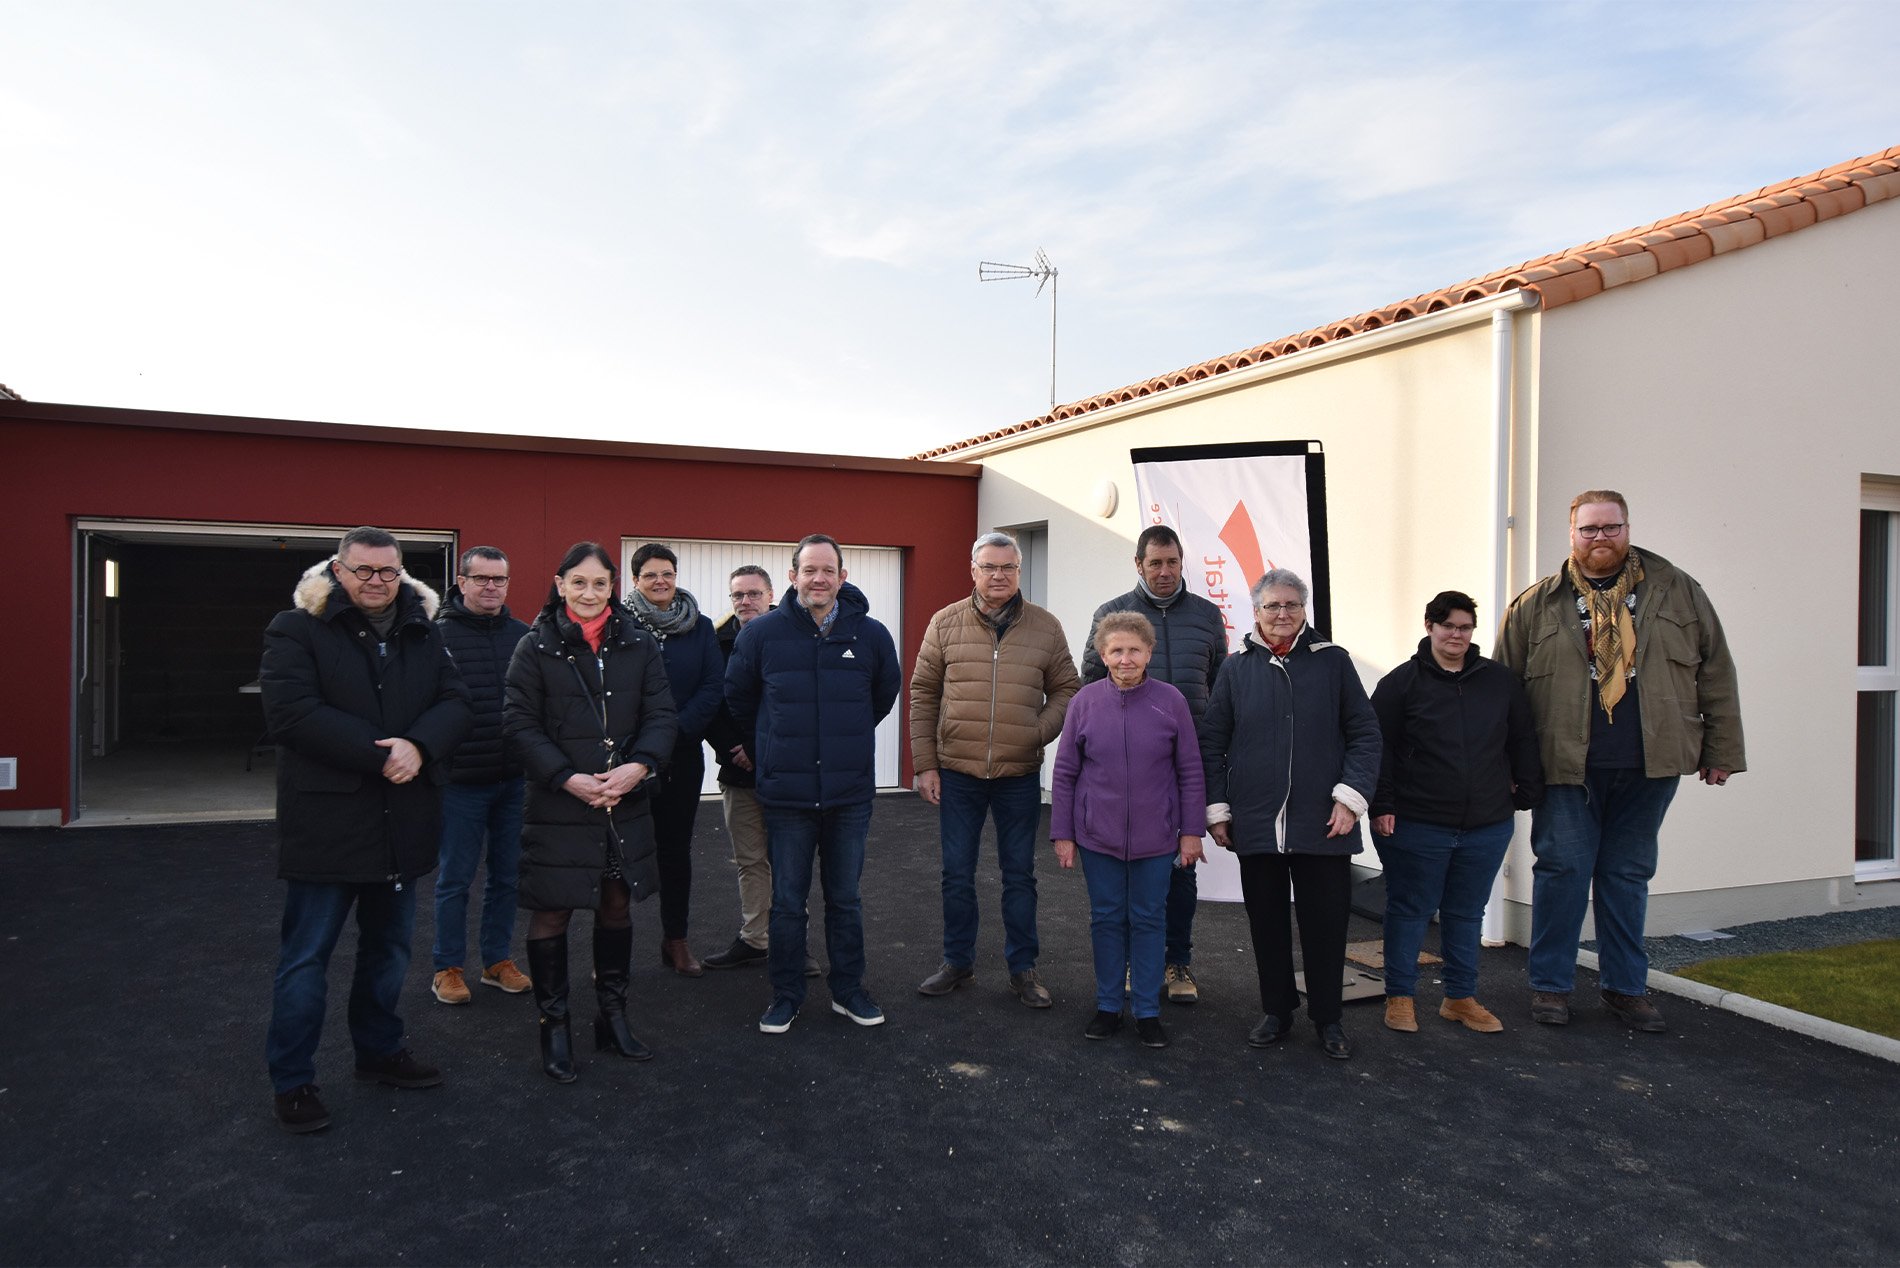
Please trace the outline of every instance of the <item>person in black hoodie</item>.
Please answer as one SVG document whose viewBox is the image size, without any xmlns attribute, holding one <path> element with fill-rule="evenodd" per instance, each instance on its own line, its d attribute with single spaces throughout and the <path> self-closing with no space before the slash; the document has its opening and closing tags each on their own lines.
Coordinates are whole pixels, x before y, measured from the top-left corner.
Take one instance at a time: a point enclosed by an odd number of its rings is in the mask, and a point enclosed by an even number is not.
<svg viewBox="0 0 1900 1268">
<path fill-rule="evenodd" d="M 1386 903 L 1384 926 L 1386 1025 L 1397 1032 L 1416 1032 L 1414 1000 L 1419 949 L 1434 910 L 1439 914 L 1444 990 L 1439 1016 L 1485 1034 L 1503 1030 L 1500 1021 L 1474 998 L 1482 914 L 1514 829 L 1514 812 L 1540 804 L 1544 786 L 1538 739 L 1528 697 L 1518 677 L 1480 654 L 1473 640 L 1476 603 L 1461 591 L 1436 594 L 1425 609 L 1425 634 L 1414 657 L 1385 675 L 1371 696 L 1385 742 L 1378 786 L 1372 804 L 1374 841 L 1385 871 Z"/>
<path fill-rule="evenodd" d="M 649 1060 L 652 1052 L 629 1032 L 625 1016 L 631 957 L 630 902 L 654 894 L 659 885 L 648 782 L 673 749 L 679 727 L 659 645 L 614 601 L 617 568 L 609 551 L 594 542 L 581 542 L 568 549 L 557 570 L 546 605 L 512 657 L 505 685 L 504 728 L 510 751 L 526 770 L 528 787 L 518 901 L 531 915 L 526 944 L 539 1019 L 540 1051 L 545 1074 L 561 1083 L 575 1080 L 568 1010 L 568 924 L 575 908 L 594 909 L 594 973 L 599 1012 L 595 1025 L 596 1048 L 633 1060 Z"/>
<path fill-rule="evenodd" d="M 482 983 L 516 995 L 531 985 L 510 956 L 516 912 L 523 801 L 523 768 L 505 752 L 502 717 L 504 680 L 511 656 L 529 628 L 508 609 L 509 562 L 504 552 L 489 545 L 466 549 L 460 558 L 455 590 L 435 615 L 442 635 L 470 694 L 475 719 L 471 732 L 450 758 L 449 785 L 444 789 L 441 862 L 434 893 L 433 997 L 444 1004 L 467 1005 L 472 999 L 464 976 L 468 895 L 478 864 L 487 863 L 478 946 Z"/>
</svg>

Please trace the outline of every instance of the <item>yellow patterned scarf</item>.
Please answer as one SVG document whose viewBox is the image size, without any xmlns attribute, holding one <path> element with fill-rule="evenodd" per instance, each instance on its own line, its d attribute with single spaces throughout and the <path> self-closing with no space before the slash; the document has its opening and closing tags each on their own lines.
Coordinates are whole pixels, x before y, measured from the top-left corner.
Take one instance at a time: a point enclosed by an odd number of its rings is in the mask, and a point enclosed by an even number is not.
<svg viewBox="0 0 1900 1268">
<path fill-rule="evenodd" d="M 1638 553 L 1633 547 L 1628 551 L 1623 566 L 1614 583 L 1606 589 L 1597 589 L 1582 573 L 1574 558 L 1567 561 L 1566 570 L 1572 586 L 1587 606 L 1590 622 L 1592 650 L 1600 699 L 1607 719 L 1613 723 L 1613 710 L 1626 692 L 1636 650 L 1636 638 L 1628 597 L 1645 576 Z"/>
</svg>

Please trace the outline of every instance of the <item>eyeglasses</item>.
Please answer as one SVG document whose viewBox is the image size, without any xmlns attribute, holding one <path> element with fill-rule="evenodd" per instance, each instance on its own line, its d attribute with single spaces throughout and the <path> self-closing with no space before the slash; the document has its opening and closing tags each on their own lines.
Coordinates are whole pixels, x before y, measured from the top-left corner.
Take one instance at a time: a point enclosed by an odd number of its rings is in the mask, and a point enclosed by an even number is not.
<svg viewBox="0 0 1900 1268">
<path fill-rule="evenodd" d="M 1600 537 L 1616 537 L 1622 534 L 1627 527 L 1627 522 L 1598 525 L 1578 525 L 1575 530 L 1579 535 L 1587 539 L 1594 539 Z"/>
<path fill-rule="evenodd" d="M 1007 575 L 1017 573 L 1021 567 L 1019 563 L 996 564 L 988 563 L 982 563 L 975 566 L 984 576 Z"/>
<path fill-rule="evenodd" d="M 363 565 L 344 569 L 363 582 L 369 582 L 373 577 L 388 583 L 395 580 L 403 574 L 401 568 L 386 566 L 378 568 Z"/>
<path fill-rule="evenodd" d="M 1284 603 L 1268 603 L 1258 605 L 1258 610 L 1271 615 L 1281 615 L 1299 613 L 1304 611 L 1304 604 L 1289 602 Z"/>
<path fill-rule="evenodd" d="M 752 590 L 735 591 L 731 592 L 729 597 L 732 602 L 736 603 L 742 601 L 757 601 L 768 597 L 768 592 L 761 589 L 750 589 Z"/>
<path fill-rule="evenodd" d="M 1453 636 L 1470 636 L 1475 630 L 1475 624 L 1457 624 L 1433 622 L 1438 628 Z"/>
<path fill-rule="evenodd" d="M 671 582 L 676 578 L 676 573 L 669 571 L 668 572 L 646 573 L 639 574 L 637 581 L 644 582 L 664 581 Z"/>
<path fill-rule="evenodd" d="M 481 588 L 503 588 L 509 583 L 509 577 L 505 575 L 500 576 L 490 575 L 462 574 L 463 579 L 472 583 Z"/>
</svg>

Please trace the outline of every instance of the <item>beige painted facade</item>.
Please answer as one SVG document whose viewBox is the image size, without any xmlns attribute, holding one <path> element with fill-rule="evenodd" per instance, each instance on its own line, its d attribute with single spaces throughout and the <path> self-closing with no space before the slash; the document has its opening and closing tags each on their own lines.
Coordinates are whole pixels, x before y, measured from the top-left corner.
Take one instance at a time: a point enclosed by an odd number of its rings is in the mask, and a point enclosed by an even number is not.
<svg viewBox="0 0 1900 1268">
<path fill-rule="evenodd" d="M 1880 382 L 1891 368 L 1900 282 L 1900 201 L 1886 204 L 1544 313 L 1532 308 L 1507 316 L 1511 530 L 1498 534 L 1495 440 L 1499 412 L 1497 314 L 1523 302 L 1508 294 L 955 453 L 984 463 L 978 510 L 983 528 L 1047 525 L 1047 599 L 1078 648 L 1096 604 L 1132 586 L 1132 543 L 1141 526 L 1128 451 L 1160 445 L 1311 439 L 1325 446 L 1335 639 L 1352 650 L 1368 687 L 1415 649 L 1424 601 L 1440 588 L 1464 588 L 1481 602 L 1480 628 L 1496 629 L 1496 542 L 1507 541 L 1507 596 L 1557 567 L 1567 549 L 1568 500 L 1581 487 L 1614 486 L 1631 498 L 1635 537 L 1698 577 L 1723 615 L 1740 669 L 1751 771 L 1720 791 L 1686 781 L 1664 828 L 1661 868 L 1652 889 L 1650 933 L 1713 927 L 1900 899 L 1900 884 L 1854 884 L 1853 815 L 1858 513 L 1864 476 L 1900 476 L 1900 423 Z M 1516 942 L 1528 935 L 1529 858 L 1523 817 L 1507 868 L 1506 932 Z M 1097 513 L 1103 481 L 1114 483 L 1120 504 L 1107 519 Z"/>
</svg>

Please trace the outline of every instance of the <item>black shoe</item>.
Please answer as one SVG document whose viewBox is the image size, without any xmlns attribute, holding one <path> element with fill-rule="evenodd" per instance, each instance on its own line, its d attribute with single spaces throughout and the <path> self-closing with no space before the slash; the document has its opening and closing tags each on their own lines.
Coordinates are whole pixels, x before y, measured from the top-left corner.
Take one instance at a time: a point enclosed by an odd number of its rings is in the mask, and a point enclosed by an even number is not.
<svg viewBox="0 0 1900 1268">
<path fill-rule="evenodd" d="M 593 935 L 596 992 L 599 1012 L 594 1029 L 597 1051 L 608 1051 L 630 1060 L 643 1061 L 652 1059 L 654 1053 L 630 1032 L 625 1016 L 630 974 L 632 932 L 630 928 L 603 928 L 596 925 Z"/>
<path fill-rule="evenodd" d="M 330 1124 L 330 1116 L 318 1097 L 318 1086 L 306 1083 L 288 1093 L 274 1095 L 274 1112 L 277 1123 L 284 1131 L 294 1134 L 310 1133 L 326 1129 Z"/>
<path fill-rule="evenodd" d="M 410 1089 L 438 1087 L 443 1081 L 439 1068 L 417 1061 L 408 1049 L 404 1048 L 384 1057 L 365 1059 L 359 1056 L 355 1070 L 355 1077 L 360 1080 L 377 1082 L 386 1086 Z"/>
<path fill-rule="evenodd" d="M 1568 1024 L 1570 1017 L 1569 997 L 1567 993 L 1537 991 L 1533 993 L 1530 1013 L 1533 1022 L 1545 1025 L 1559 1026 Z"/>
<path fill-rule="evenodd" d="M 973 967 L 960 967 L 944 962 L 937 971 L 925 979 L 918 987 L 918 993 L 927 996 L 940 996 L 949 994 L 961 985 L 971 982 L 974 976 Z"/>
<path fill-rule="evenodd" d="M 1032 968 L 1019 973 L 1010 974 L 1009 983 L 1012 990 L 1023 1004 L 1031 1008 L 1044 1009 L 1051 1007 L 1053 1002 L 1052 995 L 1041 982 L 1037 971 Z"/>
<path fill-rule="evenodd" d="M 813 979 L 823 976 L 823 971 L 814 957 L 806 955 L 804 965 L 804 976 Z"/>
<path fill-rule="evenodd" d="M 1137 1036 L 1142 1045 L 1151 1048 L 1165 1048 L 1169 1042 L 1159 1018 L 1146 1017 L 1136 1019 Z"/>
<path fill-rule="evenodd" d="M 1667 1029 L 1663 1016 L 1647 995 L 1629 995 L 1605 990 L 1600 993 L 1603 1006 L 1625 1024 L 1635 1030 L 1648 1033 L 1661 1033 Z"/>
<path fill-rule="evenodd" d="M 1352 1048 L 1340 1023 L 1329 1023 L 1319 1027 L 1319 1036 L 1323 1050 L 1329 1058 L 1344 1060 L 1351 1058 Z"/>
<path fill-rule="evenodd" d="M 1251 1047 L 1264 1048 L 1284 1039 L 1289 1027 L 1289 1020 L 1273 1014 L 1264 1014 L 1260 1022 L 1250 1031 L 1247 1041 Z"/>
<path fill-rule="evenodd" d="M 1105 1040 L 1118 1032 L 1122 1025 L 1122 1016 L 1119 1012 L 1097 1011 L 1085 1028 L 1084 1034 L 1088 1040 Z"/>
<path fill-rule="evenodd" d="M 526 942 L 532 988 L 539 1015 L 538 1029 L 540 1057 L 547 1076 L 563 1084 L 575 1082 L 577 1073 L 573 1063 L 568 1001 L 569 990 L 567 934 L 547 938 L 530 938 Z"/>
<path fill-rule="evenodd" d="M 734 968 L 767 960 L 770 956 L 767 950 L 756 948 L 740 939 L 736 939 L 726 950 L 709 955 L 699 962 L 704 968 L 716 970 Z"/>
</svg>

